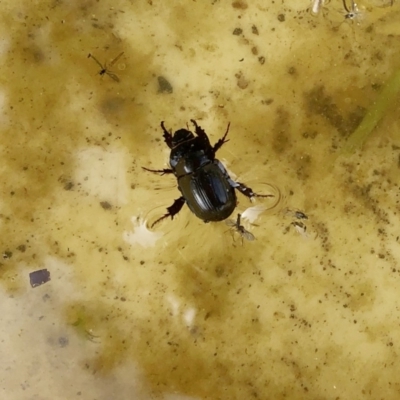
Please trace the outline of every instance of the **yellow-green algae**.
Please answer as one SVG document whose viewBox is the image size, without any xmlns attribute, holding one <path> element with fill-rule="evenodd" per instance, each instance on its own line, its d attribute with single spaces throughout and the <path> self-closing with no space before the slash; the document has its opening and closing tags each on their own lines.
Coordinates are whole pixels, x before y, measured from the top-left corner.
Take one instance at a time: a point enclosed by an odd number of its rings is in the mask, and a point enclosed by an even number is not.
<svg viewBox="0 0 400 400">
<path fill-rule="evenodd" d="M 343 150 L 346 153 L 350 153 L 361 147 L 372 133 L 380 121 L 393 105 L 393 103 L 399 95 L 400 89 L 400 67 L 383 86 L 379 94 L 367 111 L 362 121 L 355 131 L 351 134 L 346 143 Z"/>
</svg>

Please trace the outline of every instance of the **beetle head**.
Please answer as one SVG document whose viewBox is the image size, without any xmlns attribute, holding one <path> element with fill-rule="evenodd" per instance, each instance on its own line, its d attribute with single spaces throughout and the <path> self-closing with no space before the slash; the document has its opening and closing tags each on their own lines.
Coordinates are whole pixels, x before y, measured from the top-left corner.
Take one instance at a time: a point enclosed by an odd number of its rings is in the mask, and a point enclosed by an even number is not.
<svg viewBox="0 0 400 400">
<path fill-rule="evenodd" d="M 194 134 L 188 130 L 184 129 L 180 129 L 175 132 L 172 139 L 172 146 L 175 147 L 178 145 L 187 141 L 194 138 Z"/>
</svg>

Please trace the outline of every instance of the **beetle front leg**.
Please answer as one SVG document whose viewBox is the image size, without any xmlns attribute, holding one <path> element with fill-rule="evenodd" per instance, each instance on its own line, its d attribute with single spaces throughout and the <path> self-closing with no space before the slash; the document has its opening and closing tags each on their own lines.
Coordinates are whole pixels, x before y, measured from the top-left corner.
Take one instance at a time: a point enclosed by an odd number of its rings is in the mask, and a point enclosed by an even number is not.
<svg viewBox="0 0 400 400">
<path fill-rule="evenodd" d="M 201 139 L 207 147 L 207 148 L 211 148 L 211 145 L 208 137 L 205 131 L 199 126 L 195 120 L 191 119 L 190 121 L 194 124 L 195 128 L 195 132 L 197 135 L 197 136 L 201 138 Z"/>
<path fill-rule="evenodd" d="M 234 182 L 234 188 L 235 188 L 241 192 L 242 194 L 251 199 L 254 197 L 261 197 L 265 198 L 269 197 L 273 197 L 275 196 L 270 194 L 268 195 L 264 195 L 255 193 L 251 188 L 246 186 L 245 184 L 238 182 Z"/>
<path fill-rule="evenodd" d="M 164 140 L 168 147 L 172 149 L 173 145 L 172 144 L 172 136 L 170 132 L 168 132 L 164 125 L 164 121 L 161 122 L 161 128 L 163 129 L 164 135 L 163 133 Z"/>
<path fill-rule="evenodd" d="M 167 169 L 157 170 L 149 169 L 145 167 L 142 167 L 142 169 L 143 169 L 150 172 L 156 173 L 160 173 L 161 175 L 161 176 L 165 174 L 170 174 L 174 172 L 172 169 Z"/>
<path fill-rule="evenodd" d="M 223 137 L 217 141 L 213 148 L 214 154 L 221 148 L 223 144 L 229 141 L 229 140 L 230 139 L 226 140 L 226 137 L 229 131 L 230 126 L 230 122 L 229 122 L 225 133 Z"/>
<path fill-rule="evenodd" d="M 151 226 L 152 229 L 156 224 L 157 224 L 167 217 L 171 216 L 171 219 L 173 219 L 175 215 L 179 213 L 185 203 L 185 199 L 182 195 L 181 197 L 175 200 L 173 204 L 169 207 L 167 207 L 167 213 L 165 214 L 154 222 Z"/>
</svg>

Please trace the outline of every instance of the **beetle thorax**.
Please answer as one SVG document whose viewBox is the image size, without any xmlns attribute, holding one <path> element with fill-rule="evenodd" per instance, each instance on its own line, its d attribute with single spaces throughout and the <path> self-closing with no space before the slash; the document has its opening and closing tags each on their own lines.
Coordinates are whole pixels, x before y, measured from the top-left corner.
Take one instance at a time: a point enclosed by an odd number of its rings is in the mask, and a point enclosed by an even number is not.
<svg viewBox="0 0 400 400">
<path fill-rule="evenodd" d="M 188 157 L 187 155 L 174 160 L 175 162 L 171 162 L 171 166 L 175 164 L 173 167 L 175 171 L 176 176 L 179 178 L 185 175 L 196 173 L 197 170 L 207 164 L 211 163 L 211 160 L 205 155 L 203 151 L 199 151 L 192 153 Z"/>
</svg>

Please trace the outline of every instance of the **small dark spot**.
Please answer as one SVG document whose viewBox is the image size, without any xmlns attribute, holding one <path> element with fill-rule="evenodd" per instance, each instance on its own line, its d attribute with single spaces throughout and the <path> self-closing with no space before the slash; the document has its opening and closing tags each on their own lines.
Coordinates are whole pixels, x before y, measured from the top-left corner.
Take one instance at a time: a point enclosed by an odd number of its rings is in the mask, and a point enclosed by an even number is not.
<svg viewBox="0 0 400 400">
<path fill-rule="evenodd" d="M 236 1 L 232 2 L 232 7 L 236 9 L 247 9 L 248 7 L 247 3 L 243 1 Z"/>
<path fill-rule="evenodd" d="M 290 269 L 288 272 L 288 276 L 292 276 L 292 272 Z"/>
<path fill-rule="evenodd" d="M 23 243 L 21 246 L 20 244 L 17 248 L 17 250 L 22 251 L 20 252 L 24 252 L 26 251 L 26 247 Z"/>
<path fill-rule="evenodd" d="M 11 251 L 7 250 L 3 252 L 3 259 L 9 259 L 11 258 L 13 253 Z"/>
<path fill-rule="evenodd" d="M 100 202 L 101 207 L 106 210 L 110 210 L 112 207 L 110 203 L 106 201 L 102 201 L 104 202 Z"/>
<path fill-rule="evenodd" d="M 140 263 L 142 265 L 146 264 L 145 263 L 145 261 L 141 260 Z"/>
<path fill-rule="evenodd" d="M 127 100 L 117 96 L 113 96 L 111 97 L 107 97 L 101 104 L 101 110 L 106 114 L 119 112 L 123 110 L 123 107 L 126 101 Z"/>
<path fill-rule="evenodd" d="M 278 17 L 277 17 L 280 22 L 284 22 L 285 20 L 285 15 L 283 14 L 279 14 Z"/>
<path fill-rule="evenodd" d="M 265 105 L 269 105 L 273 103 L 274 100 L 270 98 L 271 99 L 266 99 L 261 101 L 261 103 Z"/>
<path fill-rule="evenodd" d="M 34 50 L 33 51 L 33 57 L 35 62 L 43 62 L 45 60 L 44 53 L 41 51 L 36 49 Z"/>
<path fill-rule="evenodd" d="M 123 303 L 124 301 L 125 303 L 126 299 L 125 297 L 121 297 L 120 299 Z"/>
<path fill-rule="evenodd" d="M 69 341 L 67 337 L 59 337 L 58 342 L 60 346 L 60 347 L 64 348 L 65 347 L 69 344 Z"/>
<path fill-rule="evenodd" d="M 254 24 L 252 27 L 252 33 L 256 35 L 259 35 L 259 33 L 258 29 Z"/>
<path fill-rule="evenodd" d="M 276 113 L 276 115 L 272 132 L 272 143 L 271 141 L 272 148 L 276 153 L 280 154 L 288 150 L 291 146 L 290 139 L 288 132 L 290 131 L 289 126 L 289 121 L 291 120 L 290 115 L 285 109 L 279 108 Z"/>
<path fill-rule="evenodd" d="M 256 46 L 253 46 L 251 50 L 253 55 L 258 55 L 258 50 Z"/>
<path fill-rule="evenodd" d="M 311 131 L 313 132 L 303 132 L 302 136 L 307 139 L 308 138 L 315 139 L 316 135 L 317 137 L 317 132 L 315 131 Z"/>
<path fill-rule="evenodd" d="M 384 259 L 385 257 L 385 255 L 381 253 L 379 253 L 378 256 L 380 259 Z"/>
<path fill-rule="evenodd" d="M 13 191 L 11 191 L 10 194 L 12 196 L 16 193 Z"/>
<path fill-rule="evenodd" d="M 264 56 L 260 56 L 259 58 L 258 56 L 258 60 L 261 65 L 263 65 L 264 64 L 266 60 Z"/>
<path fill-rule="evenodd" d="M 235 28 L 233 32 L 233 35 L 238 35 L 242 34 L 243 30 L 240 28 Z"/>
<path fill-rule="evenodd" d="M 64 189 L 64 190 L 68 190 L 66 191 L 72 190 L 73 186 L 74 188 L 74 183 L 70 181 L 66 183 L 65 182 Z"/>
<path fill-rule="evenodd" d="M 170 94 L 173 93 L 173 88 L 172 86 L 166 78 L 162 76 L 158 76 L 158 85 L 159 85 L 158 89 L 158 93 L 166 93 Z"/>
<path fill-rule="evenodd" d="M 373 83 L 372 85 L 371 83 L 371 88 L 376 91 L 381 90 L 379 89 L 383 86 L 381 84 L 377 83 Z"/>
<path fill-rule="evenodd" d="M 248 87 L 249 83 L 249 82 L 244 76 L 242 72 L 238 72 L 240 73 L 235 74 L 235 76 L 237 79 L 237 86 L 242 89 L 246 89 Z"/>
<path fill-rule="evenodd" d="M 291 66 L 288 70 L 288 73 L 291 75 L 296 75 L 297 73 L 297 72 L 296 68 L 292 66 L 292 68 Z"/>
</svg>

